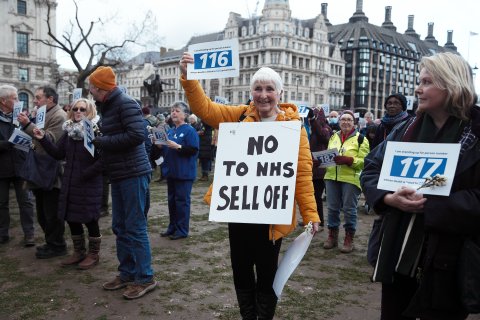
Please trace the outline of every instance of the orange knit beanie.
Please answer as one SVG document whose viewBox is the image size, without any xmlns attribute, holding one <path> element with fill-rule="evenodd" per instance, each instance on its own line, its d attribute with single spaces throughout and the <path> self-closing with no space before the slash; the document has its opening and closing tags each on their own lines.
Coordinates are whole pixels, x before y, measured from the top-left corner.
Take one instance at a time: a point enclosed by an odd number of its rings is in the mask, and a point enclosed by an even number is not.
<svg viewBox="0 0 480 320">
<path fill-rule="evenodd" d="M 96 87 L 103 90 L 109 91 L 113 89 L 116 85 L 116 77 L 114 72 L 112 68 L 108 67 L 100 66 L 91 74 L 88 81 Z"/>
</svg>

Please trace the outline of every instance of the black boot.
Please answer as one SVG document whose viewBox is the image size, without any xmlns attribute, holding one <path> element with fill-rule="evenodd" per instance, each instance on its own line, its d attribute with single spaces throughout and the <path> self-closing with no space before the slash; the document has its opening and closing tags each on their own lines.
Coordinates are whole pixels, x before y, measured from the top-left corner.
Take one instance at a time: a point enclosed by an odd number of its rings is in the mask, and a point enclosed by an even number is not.
<svg viewBox="0 0 480 320">
<path fill-rule="evenodd" d="M 277 301 L 277 296 L 273 293 L 265 293 L 257 292 L 257 308 L 258 320 L 269 320 L 273 319 L 275 312 Z"/>
<path fill-rule="evenodd" d="M 255 290 L 243 289 L 236 289 L 236 293 L 241 315 L 243 320 L 257 320 L 256 303 L 255 294 Z"/>
</svg>

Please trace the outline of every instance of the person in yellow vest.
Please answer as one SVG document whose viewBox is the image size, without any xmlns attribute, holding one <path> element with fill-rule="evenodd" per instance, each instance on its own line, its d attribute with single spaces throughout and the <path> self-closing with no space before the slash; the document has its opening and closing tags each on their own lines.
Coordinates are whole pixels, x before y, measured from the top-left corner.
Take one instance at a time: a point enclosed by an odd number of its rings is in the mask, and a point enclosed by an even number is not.
<svg viewBox="0 0 480 320">
<path fill-rule="evenodd" d="M 349 110 L 345 110 L 339 118 L 340 131 L 334 133 L 331 137 L 328 145 L 328 149 L 336 148 L 339 153 L 334 159 L 336 165 L 328 167 L 324 178 L 326 187 L 328 216 L 327 224 L 328 228 L 328 237 L 324 244 L 324 249 L 331 249 L 338 246 L 339 227 L 341 222 L 340 216 L 340 212 L 343 211 L 345 221 L 343 226 L 345 230 L 345 237 L 341 253 L 350 253 L 354 248 L 353 241 L 356 229 L 357 221 L 357 204 L 361 193 L 360 182 L 360 174 L 363 168 L 365 156 L 369 153 L 369 141 L 363 136 L 361 136 L 355 127 L 355 118 L 353 112 Z"/>
</svg>

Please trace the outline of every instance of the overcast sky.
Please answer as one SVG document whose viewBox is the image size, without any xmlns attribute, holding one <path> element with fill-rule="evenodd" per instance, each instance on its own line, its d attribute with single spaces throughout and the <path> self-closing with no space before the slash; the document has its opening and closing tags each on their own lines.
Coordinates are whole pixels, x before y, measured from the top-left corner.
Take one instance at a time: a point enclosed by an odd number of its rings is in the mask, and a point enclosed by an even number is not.
<svg viewBox="0 0 480 320">
<path fill-rule="evenodd" d="M 217 0 L 127 0 L 77 0 L 80 11 L 80 16 L 86 24 L 91 20 L 115 14 L 117 21 L 111 27 L 111 34 L 123 35 L 123 28 L 127 28 L 133 21 L 142 19 L 148 10 L 152 10 L 157 19 L 159 35 L 162 39 L 161 45 L 169 48 L 178 49 L 185 45 L 191 36 L 220 31 L 225 27 L 230 12 L 235 12 L 246 18 L 256 12 L 260 16 L 265 0 L 237 0 L 233 1 Z M 447 30 L 453 30 L 453 42 L 458 47 L 458 51 L 469 61 L 472 66 L 477 65 L 480 69 L 480 0 L 432 0 L 428 1 L 412 0 L 363 0 L 363 11 L 373 25 L 381 25 L 385 17 L 385 6 L 392 6 L 392 22 L 397 28 L 397 32 L 404 33 L 408 24 L 408 15 L 414 15 L 414 30 L 424 39 L 427 34 L 429 22 L 434 22 L 434 35 L 439 44 L 443 46 L 446 42 Z M 332 24 L 346 23 L 356 10 L 356 0 L 289 0 L 293 18 L 308 19 L 316 17 L 321 11 L 321 3 L 328 2 L 328 18 Z M 75 11 L 72 0 L 58 0 L 57 15 L 57 35 L 63 31 L 74 16 Z M 71 68 L 72 64 L 57 51 L 57 57 L 61 66 Z M 477 93 L 479 87 L 480 71 L 477 79 Z M 470 32 L 478 33 L 478 36 L 470 36 Z"/>
</svg>

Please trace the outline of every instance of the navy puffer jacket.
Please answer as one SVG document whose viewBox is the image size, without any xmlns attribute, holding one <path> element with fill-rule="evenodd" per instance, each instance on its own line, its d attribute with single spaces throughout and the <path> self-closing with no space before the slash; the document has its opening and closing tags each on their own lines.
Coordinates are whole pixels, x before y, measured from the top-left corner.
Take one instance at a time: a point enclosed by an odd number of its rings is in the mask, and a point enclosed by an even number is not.
<svg viewBox="0 0 480 320">
<path fill-rule="evenodd" d="M 106 173 L 112 182 L 118 181 L 146 174 L 152 171 L 148 157 L 146 153 L 144 144 L 145 138 L 144 123 L 140 107 L 134 99 L 123 93 L 118 87 L 115 87 L 105 101 L 100 103 L 96 103 L 101 115 L 100 130 L 103 135 L 96 138 L 96 144 L 100 149 L 102 162 Z"/>
</svg>

